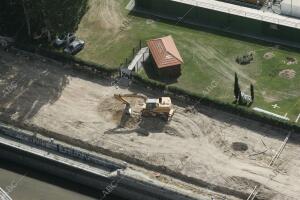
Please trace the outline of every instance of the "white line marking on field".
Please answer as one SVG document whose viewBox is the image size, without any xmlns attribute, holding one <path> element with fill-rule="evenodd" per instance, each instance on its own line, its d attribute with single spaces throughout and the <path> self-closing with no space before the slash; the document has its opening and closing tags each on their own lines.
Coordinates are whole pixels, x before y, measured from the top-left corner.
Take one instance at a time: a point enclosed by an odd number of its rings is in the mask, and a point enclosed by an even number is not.
<svg viewBox="0 0 300 200">
<path fill-rule="evenodd" d="M 300 117 L 300 112 L 295 122 L 298 123 L 298 121 Z"/>
<path fill-rule="evenodd" d="M 274 109 L 279 108 L 281 108 L 276 104 L 272 105 L 272 106 Z"/>
</svg>

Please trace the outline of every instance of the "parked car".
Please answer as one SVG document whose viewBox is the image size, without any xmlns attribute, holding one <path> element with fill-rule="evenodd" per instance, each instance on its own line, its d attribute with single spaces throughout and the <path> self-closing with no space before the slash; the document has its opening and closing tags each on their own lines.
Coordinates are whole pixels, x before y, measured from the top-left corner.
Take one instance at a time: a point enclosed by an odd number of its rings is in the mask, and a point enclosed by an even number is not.
<svg viewBox="0 0 300 200">
<path fill-rule="evenodd" d="M 65 53 L 72 55 L 74 55 L 78 53 L 84 48 L 85 44 L 85 42 L 81 40 L 77 39 L 74 40 L 74 41 L 67 46 L 64 50 Z"/>
<path fill-rule="evenodd" d="M 53 45 L 58 48 L 67 46 L 69 44 L 73 42 L 76 38 L 75 34 L 71 33 L 66 33 L 68 34 L 63 35 L 59 37 L 60 36 L 56 36 L 56 38 L 53 42 Z"/>
<path fill-rule="evenodd" d="M 15 42 L 13 38 L 8 37 L 0 36 L 0 47 L 4 49 L 8 48 L 10 46 Z"/>
</svg>

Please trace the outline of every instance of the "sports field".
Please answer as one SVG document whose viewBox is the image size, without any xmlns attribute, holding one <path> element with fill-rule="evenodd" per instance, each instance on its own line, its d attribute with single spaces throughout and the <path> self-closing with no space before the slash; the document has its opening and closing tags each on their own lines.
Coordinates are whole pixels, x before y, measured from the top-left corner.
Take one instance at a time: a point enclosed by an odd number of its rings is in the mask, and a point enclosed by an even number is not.
<svg viewBox="0 0 300 200">
<path fill-rule="evenodd" d="M 185 62 L 183 66 L 183 73 L 178 82 L 173 84 L 185 89 L 198 93 L 203 93 L 211 97 L 228 102 L 233 101 L 233 84 L 234 72 L 238 73 L 242 90 L 248 92 L 250 83 L 254 83 L 255 89 L 256 99 L 252 107 L 259 107 L 281 115 L 286 115 L 294 122 L 300 111 L 300 63 L 300 53 L 292 50 L 278 48 L 278 47 L 244 39 L 225 36 L 217 33 L 213 33 L 206 30 L 198 30 L 156 20 L 149 19 L 132 15 L 125 8 L 130 0 L 90 0 L 90 9 L 83 19 L 79 27 L 77 34 L 88 43 L 85 50 L 77 56 L 81 58 L 113 67 L 118 67 L 132 52 L 132 48 L 136 46 L 140 39 L 144 41 L 148 39 L 155 38 L 167 35 L 172 35 Z M 254 52 L 254 61 L 248 65 L 240 65 L 235 62 L 235 57 L 250 52 Z"/>
</svg>

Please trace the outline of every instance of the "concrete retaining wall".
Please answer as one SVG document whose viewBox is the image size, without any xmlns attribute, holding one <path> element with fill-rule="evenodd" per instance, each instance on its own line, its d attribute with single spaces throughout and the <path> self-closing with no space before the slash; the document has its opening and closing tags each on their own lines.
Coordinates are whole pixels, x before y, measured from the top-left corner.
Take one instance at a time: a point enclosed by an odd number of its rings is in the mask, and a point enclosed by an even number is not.
<svg viewBox="0 0 300 200">
<path fill-rule="evenodd" d="M 35 135 L 26 134 L 10 128 L 2 124 L 0 124 L 0 133 L 6 136 L 26 144 L 33 145 L 37 147 L 42 148 L 53 151 L 72 158 L 81 160 L 83 162 L 93 164 L 99 167 L 104 168 L 108 171 L 112 172 L 117 170 L 119 169 L 123 169 L 127 166 L 119 164 L 111 162 L 113 161 L 108 161 L 102 158 L 96 156 L 65 145 L 57 143 L 53 140 L 54 141 L 51 141 L 36 137 Z"/>
<path fill-rule="evenodd" d="M 112 194 L 120 197 L 135 200 L 180 200 L 199 199 L 185 194 L 180 191 L 176 191 L 156 183 L 142 180 L 131 175 L 135 172 L 126 168 L 126 167 L 100 157 L 96 157 L 93 155 L 53 142 L 40 138 L 34 138 L 30 133 L 32 132 L 24 132 L 19 129 L 11 128 L 8 126 L 0 124 L 0 158 L 21 164 L 37 170 L 45 172 L 92 188 L 99 189 L 99 200 L 103 195 L 104 192 L 109 193 L 110 189 L 113 188 Z M 47 158 L 47 153 L 57 151 L 60 155 L 64 155 L 69 158 L 81 159 L 84 165 L 92 162 L 93 165 L 97 166 L 103 170 L 107 170 L 108 174 L 122 168 L 123 174 L 114 173 L 114 175 L 96 174 L 82 168 L 79 168 L 66 162 L 60 162 Z M 43 156 L 35 154 L 34 151 L 29 151 L 35 147 L 40 150 L 45 150 L 45 155 Z M 17 145 L 12 144 L 17 143 Z"/>
</svg>

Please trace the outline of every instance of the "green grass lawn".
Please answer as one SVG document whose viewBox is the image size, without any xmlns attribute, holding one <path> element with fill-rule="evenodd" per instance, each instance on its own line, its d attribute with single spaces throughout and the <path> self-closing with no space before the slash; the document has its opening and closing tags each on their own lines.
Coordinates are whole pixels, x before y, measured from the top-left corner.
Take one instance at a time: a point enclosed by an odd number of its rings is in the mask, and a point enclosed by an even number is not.
<svg viewBox="0 0 300 200">
<path fill-rule="evenodd" d="M 184 60 L 183 70 L 182 75 L 174 85 L 201 94 L 209 91 L 207 95 L 227 102 L 233 102 L 233 88 L 234 72 L 238 73 L 242 90 L 249 91 L 250 82 L 255 86 L 256 99 L 252 107 L 260 107 L 284 116 L 286 112 L 293 122 L 300 112 L 300 64 L 286 65 L 286 57 L 291 57 L 295 58 L 300 62 L 300 53 L 280 49 L 257 42 L 252 42 L 221 35 L 203 30 L 198 30 L 158 21 L 154 21 L 146 18 L 129 15 L 128 11 L 125 8 L 130 0 L 90 0 L 90 9 L 80 24 L 77 34 L 87 42 L 87 48 L 77 57 L 113 67 L 118 67 L 132 52 L 132 48 L 138 44 L 139 40 L 146 40 L 167 35 L 172 35 Z M 239 55 L 245 54 L 251 51 L 255 53 L 254 60 L 251 64 L 242 66 L 235 63 L 235 58 Z M 294 79 L 286 79 L 279 76 L 279 72 L 286 69 L 292 69 L 297 73 Z M 269 52 L 273 52 L 274 57 L 265 60 L 264 55 Z M 278 104 L 279 108 L 273 109 L 272 104 Z M 210 90 L 212 84 L 217 85 Z"/>
</svg>

